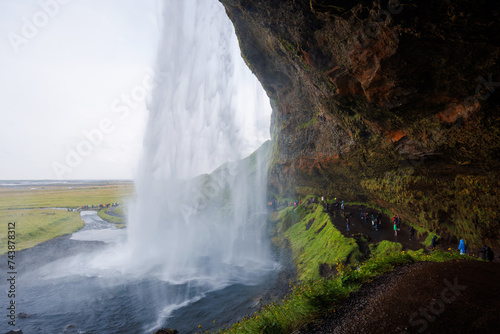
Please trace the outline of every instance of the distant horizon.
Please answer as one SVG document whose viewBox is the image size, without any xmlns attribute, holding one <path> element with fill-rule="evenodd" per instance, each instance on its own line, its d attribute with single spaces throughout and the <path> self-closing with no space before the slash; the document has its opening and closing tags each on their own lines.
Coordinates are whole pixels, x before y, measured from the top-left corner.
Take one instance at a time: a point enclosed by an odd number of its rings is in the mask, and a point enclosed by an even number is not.
<svg viewBox="0 0 500 334">
<path fill-rule="evenodd" d="M 85 182 L 92 181 L 134 181 L 134 179 L 125 179 L 121 178 L 117 179 L 100 179 L 94 178 L 96 179 L 69 179 L 65 180 L 53 179 L 0 179 L 0 182 L 4 182 L 4 181 L 8 182 L 12 182 L 19 181 L 17 182 L 36 181 L 48 181 L 60 183 L 66 182 L 77 181 L 81 181 Z"/>
</svg>

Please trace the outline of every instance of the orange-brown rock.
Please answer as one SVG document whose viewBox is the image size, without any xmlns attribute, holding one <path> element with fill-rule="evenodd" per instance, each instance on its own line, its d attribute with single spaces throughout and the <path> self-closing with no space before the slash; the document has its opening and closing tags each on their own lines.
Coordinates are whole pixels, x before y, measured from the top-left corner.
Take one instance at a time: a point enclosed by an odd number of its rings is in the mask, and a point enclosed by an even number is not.
<svg viewBox="0 0 500 334">
<path fill-rule="evenodd" d="M 309 193 L 379 203 L 400 213 L 405 219 L 452 238 L 467 235 L 473 243 L 500 239 L 499 205 L 500 189 L 500 109 L 499 105 L 500 75 L 500 2 L 483 0 L 387 0 L 383 1 L 353 0 L 221 0 L 234 24 L 243 56 L 269 95 L 273 109 L 271 130 L 273 147 L 269 173 L 271 190 L 286 195 L 305 195 Z"/>
</svg>

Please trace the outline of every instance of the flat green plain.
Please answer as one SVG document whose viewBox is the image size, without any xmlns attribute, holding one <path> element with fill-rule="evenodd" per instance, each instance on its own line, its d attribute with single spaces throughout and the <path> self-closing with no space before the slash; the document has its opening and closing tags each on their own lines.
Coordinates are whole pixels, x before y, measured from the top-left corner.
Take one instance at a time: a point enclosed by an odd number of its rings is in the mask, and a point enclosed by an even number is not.
<svg viewBox="0 0 500 334">
<path fill-rule="evenodd" d="M 0 210 L 11 209 L 23 209 L 46 208 L 75 208 L 84 205 L 93 205 L 106 204 L 116 202 L 122 202 L 132 197 L 134 192 L 134 187 L 132 182 L 127 182 L 121 181 L 116 183 L 109 182 L 107 185 L 95 185 L 70 187 L 66 186 L 46 186 L 45 189 L 39 188 L 35 189 L 25 188 L 16 189 L 10 188 L 0 188 Z"/>
<path fill-rule="evenodd" d="M 74 187 L 62 186 L 47 186 L 43 188 L 32 189 L 28 187 L 24 188 L 0 188 L 0 255 L 8 251 L 9 234 L 11 241 L 15 242 L 15 250 L 17 251 L 28 248 L 60 236 L 72 233 L 82 228 L 84 224 L 80 217 L 80 212 L 57 209 L 58 208 L 75 208 L 87 205 L 95 205 L 113 203 L 121 203 L 129 201 L 134 196 L 134 187 L 132 182 L 119 181 L 121 182 L 109 182 L 105 185 L 91 184 L 87 186 L 79 185 Z M 12 237 L 14 233 L 8 231 L 15 231 L 15 237 Z M 11 242 L 11 250 L 13 249 Z"/>
</svg>

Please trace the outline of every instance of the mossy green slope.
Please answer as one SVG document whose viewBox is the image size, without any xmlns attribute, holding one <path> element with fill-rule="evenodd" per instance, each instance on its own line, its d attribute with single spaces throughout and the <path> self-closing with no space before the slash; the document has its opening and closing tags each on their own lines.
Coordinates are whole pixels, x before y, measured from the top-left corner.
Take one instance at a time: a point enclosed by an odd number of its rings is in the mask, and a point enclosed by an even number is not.
<svg viewBox="0 0 500 334">
<path fill-rule="evenodd" d="M 419 261 L 425 261 L 442 262 L 457 259 L 474 259 L 467 256 L 461 256 L 455 252 L 446 252 L 436 251 L 427 255 L 423 250 L 415 251 L 392 251 L 383 252 L 361 264 L 356 268 L 350 268 L 340 264 L 337 268 L 337 275 L 331 279 L 317 279 L 293 286 L 292 292 L 280 301 L 269 304 L 253 315 L 246 318 L 227 329 L 220 330 L 224 333 L 277 333 L 282 334 L 294 332 L 313 322 L 317 319 L 325 315 L 336 311 L 350 294 L 358 290 L 364 284 L 383 274 L 393 270 L 396 266 L 410 264 Z"/>
<path fill-rule="evenodd" d="M 275 215 L 274 220 L 277 225 L 278 238 L 284 238 L 288 241 L 292 254 L 293 260 L 298 272 L 298 279 L 303 281 L 320 278 L 320 266 L 328 266 L 331 268 L 335 267 L 338 263 L 355 262 L 362 256 L 354 239 L 344 237 L 333 225 L 328 214 L 324 212 L 322 205 L 315 205 L 307 206 L 301 205 L 296 207 L 290 207 L 281 211 Z"/>
</svg>

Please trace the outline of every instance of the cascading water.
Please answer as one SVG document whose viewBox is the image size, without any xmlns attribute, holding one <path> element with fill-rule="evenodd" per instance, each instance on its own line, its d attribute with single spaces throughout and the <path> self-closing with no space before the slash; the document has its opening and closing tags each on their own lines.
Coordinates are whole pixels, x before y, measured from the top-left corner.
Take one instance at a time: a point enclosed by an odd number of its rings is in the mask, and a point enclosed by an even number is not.
<svg viewBox="0 0 500 334">
<path fill-rule="evenodd" d="M 220 3 L 213 0 L 192 0 L 186 1 L 168 0 L 164 2 L 163 23 L 163 36 L 158 55 L 158 85 L 149 104 L 150 116 L 145 142 L 145 150 L 139 178 L 136 183 L 138 200 L 132 211 L 128 235 L 133 254 L 144 260 L 142 267 L 146 269 L 161 268 L 164 279 L 179 280 L 190 280 L 206 274 L 207 260 L 219 270 L 212 270 L 208 278 L 216 279 L 229 278 L 230 274 L 222 266 L 243 266 L 249 261 L 255 264 L 267 260 L 264 246 L 258 244 L 262 239 L 260 223 L 250 213 L 265 212 L 266 162 L 262 161 L 235 163 L 269 132 L 267 128 L 256 122 L 269 116 L 270 107 L 265 105 L 264 92 L 242 61 L 233 28 Z M 231 160 L 211 176 L 205 175 L 192 180 L 196 176 L 210 171 Z M 227 209 L 224 213 L 215 211 L 215 203 Z M 265 158 L 261 153 L 253 159 L 261 160 Z"/>
<path fill-rule="evenodd" d="M 136 181 L 137 199 L 130 209 L 126 234 L 101 220 L 95 213 L 81 214 L 87 227 L 69 237 L 58 238 L 18 254 L 20 279 L 17 304 L 20 311 L 31 315 L 18 321 L 24 332 L 51 333 L 151 333 L 160 327 L 171 326 L 183 332 L 195 332 L 197 323 L 213 326 L 214 319 L 224 323 L 241 316 L 256 304 L 252 297 L 263 292 L 263 281 L 273 276 L 274 263 L 269 257 L 264 235 L 268 142 L 252 155 L 244 159 L 269 137 L 270 106 L 260 85 L 243 62 L 233 28 L 218 0 L 163 0 L 163 35 L 158 54 L 157 85 L 148 106 L 150 113 L 140 173 Z M 9 330 L 0 324 L 0 331 Z"/>
<path fill-rule="evenodd" d="M 158 84 L 148 105 L 150 113 L 140 174 L 136 182 L 138 200 L 131 209 L 131 222 L 128 228 L 128 240 L 132 258 L 138 260 L 138 266 L 146 273 L 159 276 L 162 280 L 177 284 L 187 283 L 206 290 L 215 289 L 234 283 L 251 282 L 271 265 L 263 234 L 265 218 L 258 214 L 265 213 L 267 156 L 265 148 L 247 159 L 237 162 L 263 142 L 269 135 L 270 107 L 262 88 L 243 62 L 233 27 L 219 2 L 212 0 L 165 0 L 163 12 L 163 34 L 158 55 Z M 205 174 L 219 166 L 217 170 L 209 175 Z"/>
</svg>

